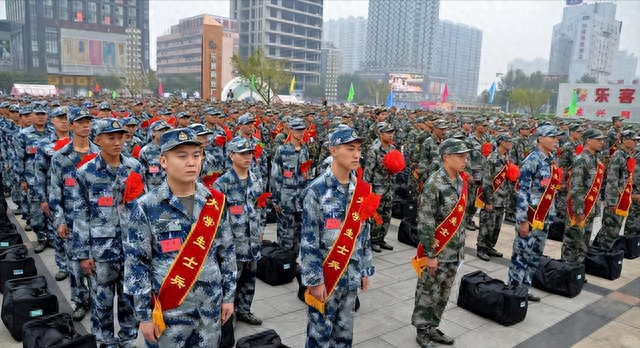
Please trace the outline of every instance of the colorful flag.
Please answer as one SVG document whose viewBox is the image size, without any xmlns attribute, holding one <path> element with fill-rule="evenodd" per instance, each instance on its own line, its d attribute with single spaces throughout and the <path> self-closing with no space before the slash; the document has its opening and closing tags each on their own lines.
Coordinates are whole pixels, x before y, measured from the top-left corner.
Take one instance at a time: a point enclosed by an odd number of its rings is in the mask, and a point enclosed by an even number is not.
<svg viewBox="0 0 640 348">
<path fill-rule="evenodd" d="M 385 106 L 388 108 L 390 108 L 394 106 L 394 94 L 392 90 L 390 90 L 386 100 L 386 102 Z"/>
<path fill-rule="evenodd" d="M 94 90 L 96 93 L 100 93 L 101 92 L 101 88 L 99 84 L 97 83 L 96 82 L 94 89 Z"/>
<path fill-rule="evenodd" d="M 158 92 L 159 96 L 162 97 L 164 96 L 164 94 L 162 82 L 159 83 Z"/>
<path fill-rule="evenodd" d="M 494 100 L 495 90 L 495 81 L 494 81 L 491 86 L 489 90 L 489 94 L 488 103 L 491 104 L 492 104 Z"/>
<path fill-rule="evenodd" d="M 571 100 L 570 105 L 568 109 L 568 115 L 569 117 L 575 115 L 577 112 L 577 106 L 578 96 L 575 89 L 572 92 Z"/>
<path fill-rule="evenodd" d="M 296 82 L 295 76 L 293 76 L 291 82 L 289 91 L 291 95 L 293 93 Z"/>
<path fill-rule="evenodd" d="M 250 82 L 250 88 L 253 90 L 257 89 L 256 88 L 256 80 L 255 75 L 251 75 Z"/>
<path fill-rule="evenodd" d="M 442 92 L 442 96 L 441 103 L 445 103 L 448 95 L 448 88 L 446 82 L 445 84 Z"/>
<path fill-rule="evenodd" d="M 353 83 L 351 83 L 347 98 L 347 100 L 350 104 L 353 100 L 355 95 L 355 91 L 354 88 Z"/>
</svg>

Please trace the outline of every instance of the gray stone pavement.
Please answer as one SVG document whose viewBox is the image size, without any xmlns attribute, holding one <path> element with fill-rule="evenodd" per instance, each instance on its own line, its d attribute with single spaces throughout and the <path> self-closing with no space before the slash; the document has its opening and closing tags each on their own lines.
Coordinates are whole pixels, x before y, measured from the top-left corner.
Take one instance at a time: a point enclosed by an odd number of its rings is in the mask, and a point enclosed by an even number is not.
<svg viewBox="0 0 640 348">
<path fill-rule="evenodd" d="M 624 260 L 622 276 L 614 281 L 587 276 L 589 282 L 579 296 L 570 299 L 532 289 L 533 293 L 543 298 L 541 302 L 530 304 L 526 319 L 520 323 L 507 328 L 457 307 L 456 303 L 460 278 L 465 274 L 481 269 L 494 278 L 506 280 L 511 248 L 515 232 L 513 225 L 504 224 L 496 248 L 505 254 L 505 258 L 485 262 L 475 257 L 476 232 L 468 232 L 466 239 L 466 258 L 460 269 L 440 329 L 456 339 L 454 347 L 493 347 L 576 347 L 580 348 L 601 347 L 640 347 L 640 259 Z M 390 252 L 374 253 L 375 274 L 371 279 L 370 290 L 360 293 L 361 307 L 356 316 L 354 331 L 354 346 L 359 348 L 398 347 L 415 347 L 415 329 L 410 325 L 416 281 L 416 275 L 410 265 L 410 260 L 415 252 L 414 248 L 397 242 L 397 230 L 400 220 L 393 219 L 386 240 L 396 248 Z M 254 327 L 238 322 L 235 329 L 236 339 L 268 329 L 275 329 L 289 347 L 304 347 L 307 314 L 305 305 L 296 298 L 297 284 L 295 280 L 289 284 L 273 287 L 258 281 L 252 312 L 265 321 L 262 326 Z M 46 273 L 62 294 L 60 311 L 70 311 L 68 281 L 54 283 L 52 275 L 57 272 L 52 248 L 38 255 L 47 269 L 39 269 L 40 274 Z M 0 348 L 22 348 L 22 344 L 13 340 L 4 326 L 0 324 Z M 560 256 L 560 242 L 548 241 L 544 253 L 556 259 Z M 267 225 L 265 239 L 275 239 L 275 225 Z M 90 331 L 88 315 L 81 323 L 85 330 Z M 35 241 L 35 235 L 27 231 L 28 240 Z M 138 347 L 145 347 L 140 336 L 137 342 Z"/>
</svg>

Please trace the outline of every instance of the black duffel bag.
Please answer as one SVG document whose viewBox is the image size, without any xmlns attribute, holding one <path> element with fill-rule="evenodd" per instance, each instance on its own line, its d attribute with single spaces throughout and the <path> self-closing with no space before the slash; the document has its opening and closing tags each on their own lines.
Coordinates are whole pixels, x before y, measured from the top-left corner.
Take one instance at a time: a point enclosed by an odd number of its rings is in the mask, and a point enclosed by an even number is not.
<svg viewBox="0 0 640 348">
<path fill-rule="evenodd" d="M 24 324 L 23 329 L 23 348 L 97 348 L 96 340 L 94 335 L 90 334 L 82 336 L 75 330 L 74 323 L 70 314 L 66 313 L 60 313 L 51 315 L 40 317 Z"/>
<path fill-rule="evenodd" d="M 30 257 L 20 257 L 20 254 L 8 254 L 4 260 L 0 260 L 0 293 L 4 294 L 4 290 L 6 282 L 13 279 L 32 277 L 37 275 L 37 270 L 34 259 Z"/>
<path fill-rule="evenodd" d="M 634 259 L 640 257 L 640 235 L 633 236 L 621 236 L 616 239 L 612 247 L 612 250 L 624 250 L 624 258 L 629 259 Z"/>
<path fill-rule="evenodd" d="M 219 348 L 233 348 L 235 344 L 235 339 L 233 323 L 232 317 L 228 319 L 221 327 L 221 338 Z"/>
<path fill-rule="evenodd" d="M 398 231 L 398 241 L 404 244 L 411 245 L 409 246 L 417 247 L 419 243 L 418 233 L 417 228 L 417 221 L 414 219 L 403 219 L 400 224 Z"/>
<path fill-rule="evenodd" d="M 271 200 L 267 200 L 266 213 L 266 223 L 270 224 L 278 222 L 277 221 L 277 215 L 272 203 Z"/>
<path fill-rule="evenodd" d="M 509 326 L 522 321 L 526 317 L 528 305 L 528 291 L 526 287 L 522 286 L 509 286 L 500 280 L 493 279 L 481 271 L 475 271 L 462 277 L 460 285 L 457 303 L 460 307 L 505 326 Z"/>
<path fill-rule="evenodd" d="M 565 231 L 565 222 L 563 219 L 556 217 L 552 218 L 552 222 L 549 227 L 547 239 L 563 242 L 563 239 Z"/>
<path fill-rule="evenodd" d="M 25 259 L 28 254 L 28 250 L 26 245 L 22 244 L 17 244 L 19 245 L 14 245 L 9 247 L 5 249 L 0 250 L 0 261 L 5 260 L 12 260 Z"/>
<path fill-rule="evenodd" d="M 614 250 L 608 251 L 591 246 L 588 248 L 585 259 L 585 272 L 588 274 L 607 279 L 614 280 L 620 277 L 622 269 L 622 261 L 624 257 L 624 250 Z"/>
<path fill-rule="evenodd" d="M 274 330 L 270 329 L 270 330 L 265 331 L 239 339 L 236 348 L 289 348 L 282 344 L 280 336 Z"/>
<path fill-rule="evenodd" d="M 289 283 L 294 279 L 296 271 L 296 254 L 292 251 L 283 251 L 279 249 L 277 243 L 267 240 L 262 241 L 261 257 L 257 264 L 257 278 L 270 285 L 275 286 Z"/>
<path fill-rule="evenodd" d="M 23 325 L 27 322 L 37 317 L 58 313 L 58 301 L 56 296 L 50 293 L 44 276 L 37 276 L 33 277 L 10 280 L 6 282 L 6 287 L 2 305 L 1 319 L 13 338 L 18 341 L 22 340 L 23 330 Z"/>
<path fill-rule="evenodd" d="M 584 264 L 574 265 L 569 264 L 561 260 L 555 260 L 545 256 L 541 256 L 538 268 L 532 279 L 532 286 L 547 292 L 571 298 L 577 296 L 583 288 L 585 276 L 585 269 Z"/>
<path fill-rule="evenodd" d="M 4 250 L 11 246 L 16 245 L 23 244 L 23 241 L 21 235 L 15 230 L 14 230 L 4 233 L 0 233 L 0 251 Z"/>
</svg>

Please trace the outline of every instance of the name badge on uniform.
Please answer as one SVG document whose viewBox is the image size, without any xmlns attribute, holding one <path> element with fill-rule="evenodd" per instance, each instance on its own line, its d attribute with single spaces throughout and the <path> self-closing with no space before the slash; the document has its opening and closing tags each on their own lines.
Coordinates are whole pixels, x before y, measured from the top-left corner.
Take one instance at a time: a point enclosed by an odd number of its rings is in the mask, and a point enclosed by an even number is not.
<svg viewBox="0 0 640 348">
<path fill-rule="evenodd" d="M 182 227 L 179 221 L 175 221 L 175 222 L 170 223 L 168 227 L 168 231 L 173 232 L 181 231 L 182 229 Z"/>
<path fill-rule="evenodd" d="M 283 174 L 284 177 L 287 178 L 292 178 L 294 173 L 292 171 L 286 170 L 285 170 Z"/>
<path fill-rule="evenodd" d="M 66 177 L 64 180 L 64 185 L 67 187 L 72 187 L 76 185 L 76 181 L 75 178 L 71 177 Z"/>
<path fill-rule="evenodd" d="M 180 238 L 176 237 L 171 239 L 163 240 L 159 241 L 159 242 L 161 246 L 161 252 L 164 253 L 176 251 L 180 250 L 181 246 L 181 242 L 182 243 Z"/>
<path fill-rule="evenodd" d="M 153 165 L 149 167 L 149 173 L 150 173 L 154 174 L 159 172 L 160 171 L 158 166 Z"/>
<path fill-rule="evenodd" d="M 550 182 L 550 178 L 546 178 L 542 180 L 541 181 L 540 183 L 541 187 L 545 187 L 548 186 L 549 182 Z"/>
<path fill-rule="evenodd" d="M 340 228 L 342 222 L 340 219 L 334 218 L 330 218 L 325 220 L 325 225 L 324 229 L 336 229 Z"/>
<path fill-rule="evenodd" d="M 240 215 L 242 214 L 244 209 L 243 210 L 243 205 L 239 205 L 235 206 L 230 206 L 229 209 L 230 214 L 235 215 Z"/>
<path fill-rule="evenodd" d="M 37 150 L 35 146 L 28 146 L 27 149 L 27 153 L 30 154 L 36 154 Z"/>
<path fill-rule="evenodd" d="M 112 207 L 113 205 L 114 200 L 112 196 L 104 196 L 98 198 L 98 206 L 101 207 Z"/>
</svg>

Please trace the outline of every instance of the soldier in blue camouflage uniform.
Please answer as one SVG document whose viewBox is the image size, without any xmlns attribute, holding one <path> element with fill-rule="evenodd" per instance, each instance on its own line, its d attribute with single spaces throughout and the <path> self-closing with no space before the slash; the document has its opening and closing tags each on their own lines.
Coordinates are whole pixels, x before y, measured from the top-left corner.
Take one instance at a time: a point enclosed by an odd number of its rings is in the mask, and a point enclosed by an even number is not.
<svg viewBox="0 0 640 348">
<path fill-rule="evenodd" d="M 479 229 L 472 220 L 477 210 L 475 203 L 476 192 L 479 186 L 482 184 L 484 163 L 486 160 L 482 152 L 483 144 L 491 142 L 487 132 L 488 122 L 486 118 L 482 117 L 479 117 L 474 120 L 474 133 L 467 138 L 467 145 L 474 150 L 469 153 L 469 159 L 470 175 L 468 187 L 469 193 L 467 204 L 467 210 L 465 215 L 466 219 L 466 229 L 473 231 Z"/>
<path fill-rule="evenodd" d="M 133 310 L 132 299 L 122 291 L 124 260 L 122 247 L 123 232 L 129 223 L 130 211 L 134 202 L 124 203 L 125 181 L 132 172 L 140 173 L 141 167 L 137 160 L 125 156 L 121 153 L 126 131 L 116 118 L 105 118 L 97 121 L 96 132 L 96 140 L 101 149 L 100 154 L 77 170 L 76 175 L 78 194 L 72 239 L 72 255 L 80 264 L 85 273 L 91 276 L 91 314 L 92 332 L 99 343 L 108 348 L 130 347 L 137 335 L 137 323 Z M 113 304 L 117 293 L 117 310 L 120 329 L 118 337 L 114 337 Z"/>
<path fill-rule="evenodd" d="M 27 189 L 23 186 L 24 178 L 24 168 L 25 164 L 23 158 L 25 155 L 25 149 L 20 148 L 22 145 L 23 131 L 32 127 L 35 120 L 35 116 L 31 107 L 22 107 L 19 109 L 20 119 L 20 127 L 17 134 L 14 135 L 12 144 L 13 146 L 13 159 L 12 164 L 13 180 L 18 191 L 20 206 L 20 210 L 22 215 L 22 219 L 26 221 L 25 231 L 31 231 L 33 230 L 30 224 L 30 215 L 31 205 L 27 191 Z M 26 155 L 32 157 L 34 155 Z"/>
<path fill-rule="evenodd" d="M 360 164 L 362 138 L 358 136 L 352 128 L 345 126 L 339 128 L 329 136 L 331 150 L 332 164 L 311 183 L 304 192 L 302 237 L 301 246 L 301 268 L 303 285 L 308 287 L 312 296 L 325 303 L 325 315 L 312 307 L 308 306 L 308 316 L 306 348 L 340 348 L 352 346 L 355 303 L 358 289 L 367 290 L 369 285 L 369 279 L 374 273 L 370 243 L 368 222 L 363 225 L 355 243 L 355 248 L 346 269 L 329 298 L 324 282 L 323 263 L 339 234 L 340 228 L 327 228 L 326 223 L 328 219 L 337 219 L 343 221 L 356 186 L 356 170 Z"/>
<path fill-rule="evenodd" d="M 257 200 L 264 191 L 262 181 L 258 174 L 250 169 L 254 159 L 254 146 L 251 141 L 241 136 L 237 136 L 228 143 L 227 147 L 232 164 L 231 168 L 215 182 L 213 188 L 223 193 L 227 198 L 227 208 L 229 215 L 230 225 L 236 250 L 237 272 L 237 282 L 235 302 L 236 319 L 252 325 L 261 325 L 263 321 L 250 312 L 255 290 L 257 263 L 261 256 L 261 242 L 264 230 L 260 220 L 261 209 L 256 206 Z"/>
<path fill-rule="evenodd" d="M 563 169 L 563 172 L 568 174 L 563 179 L 561 186 L 556 195 L 556 213 L 558 218 L 562 219 L 566 219 L 567 211 L 567 184 L 566 180 L 571 169 L 572 163 L 576 156 L 576 149 L 580 142 L 582 132 L 579 124 L 572 124 L 567 127 L 569 133 L 567 139 L 560 150 L 560 155 L 558 159 L 558 166 Z"/>
<path fill-rule="evenodd" d="M 506 178 L 499 188 L 494 193 L 493 186 L 493 180 L 509 161 L 508 153 L 512 147 L 511 139 L 508 133 L 500 133 L 496 138 L 497 147 L 488 157 L 484 164 L 482 183 L 485 206 L 480 212 L 480 222 L 479 231 L 477 239 L 477 257 L 485 261 L 490 261 L 490 256 L 499 257 L 503 257 L 502 253 L 498 252 L 495 248 L 500 232 L 505 207 L 508 203 L 509 192 L 513 190 L 513 186 Z"/>
<path fill-rule="evenodd" d="M 367 152 L 365 159 L 366 164 L 363 175 L 363 180 L 371 184 L 373 192 L 382 196 L 382 198 L 377 210 L 382 219 L 382 224 L 372 226 L 371 233 L 371 249 L 376 252 L 381 252 L 382 249 L 389 250 L 393 250 L 393 246 L 387 243 L 384 239 L 388 231 L 392 210 L 392 204 L 394 192 L 392 182 L 392 174 L 387 170 L 383 164 L 383 157 L 391 151 L 396 149 L 393 143 L 395 129 L 389 124 L 385 122 L 381 122 L 377 124 L 378 138 L 372 144 Z"/>
<path fill-rule="evenodd" d="M 18 135 L 21 128 L 21 123 L 18 105 L 9 105 L 8 110 L 9 116 L 0 123 L 0 130 L 2 134 L 0 146 L 2 148 L 3 160 L 3 179 L 5 187 L 10 189 L 12 201 L 20 207 L 20 187 L 15 175 L 14 164 L 16 160 L 15 147 L 14 148 L 15 141 L 14 140 Z"/>
<path fill-rule="evenodd" d="M 439 254 L 435 254 L 436 229 L 454 209 L 462 193 L 463 183 L 460 173 L 464 172 L 467 162 L 467 154 L 472 150 L 460 139 L 446 139 L 440 147 L 440 154 L 442 166 L 429 177 L 421 194 L 418 211 L 418 235 L 420 242 L 423 246 L 426 258 L 426 266 L 418 278 L 415 295 L 415 302 L 412 318 L 412 324 L 417 330 L 416 342 L 423 348 L 434 348 L 432 341 L 449 345 L 453 344 L 454 340 L 438 329 L 445 308 L 448 301 L 459 263 L 464 259 L 465 232 L 463 221 L 458 222 L 457 231 L 451 231 L 454 235 Z"/>
<path fill-rule="evenodd" d="M 531 131 L 530 125 L 526 121 L 520 123 L 517 128 L 518 130 L 518 136 L 513 141 L 513 147 L 509 154 L 510 159 L 514 165 L 519 166 L 533 149 L 530 135 Z M 506 206 L 505 213 L 505 221 L 508 222 L 515 223 L 515 217 L 516 197 L 515 190 L 510 192 L 509 197 L 509 202 Z"/>
<path fill-rule="evenodd" d="M 143 110 L 144 104 L 141 100 L 137 100 L 133 102 L 132 110 L 130 113 L 130 117 L 136 118 L 139 124 L 141 124 L 146 121 L 152 118 L 147 112 Z M 137 129 L 135 135 L 139 138 L 144 140 L 148 139 L 148 135 L 150 123 L 146 128 L 140 127 Z"/>
<path fill-rule="evenodd" d="M 616 214 L 616 206 L 619 198 L 619 194 L 623 191 L 629 176 L 629 172 L 627 166 L 628 159 L 632 157 L 632 154 L 640 138 L 636 132 L 629 130 L 625 130 L 620 133 L 620 143 L 616 151 L 609 160 L 606 173 L 605 188 L 605 208 L 602 219 L 602 225 L 595 238 L 593 244 L 606 250 L 610 250 L 616 238 L 619 236 L 624 218 Z"/>
<path fill-rule="evenodd" d="M 60 239 L 64 240 L 64 251 L 67 261 L 67 267 L 70 274 L 69 281 L 71 292 L 71 300 L 76 304 L 72 315 L 74 320 L 82 320 L 89 309 L 89 290 L 83 280 L 86 276 L 76 260 L 72 260 L 72 244 L 70 236 L 72 231 L 75 214 L 75 202 L 79 200 L 77 196 L 76 173 L 77 166 L 84 156 L 100 152 L 99 147 L 90 142 L 88 138 L 91 132 L 91 124 L 93 116 L 83 109 L 66 114 L 74 135 L 72 143 L 68 144 L 52 155 L 49 173 L 50 187 L 48 191 L 49 206 L 53 216 L 53 225 L 54 231 Z"/>
<path fill-rule="evenodd" d="M 540 257 L 543 253 L 551 217 L 555 216 L 553 201 L 548 212 L 543 230 L 533 229 L 528 220 L 528 210 L 530 205 L 535 210 L 538 206 L 551 177 L 552 153 L 556 150 L 558 143 L 557 137 L 563 134 L 550 125 L 546 125 L 536 128 L 537 148 L 521 163 L 518 184 L 516 210 L 516 236 L 513 243 L 513 253 L 511 259 L 511 265 L 508 272 L 509 284 L 518 286 L 522 285 L 530 287 L 532 278 L 537 269 Z M 541 299 L 529 293 L 529 301 L 537 302 Z"/>
<path fill-rule="evenodd" d="M 257 146 L 262 146 L 257 138 L 254 137 L 255 129 L 254 125 L 255 121 L 255 116 L 250 113 L 246 113 L 241 116 L 238 119 L 239 130 L 238 135 L 248 140 L 253 149 Z M 263 151 L 259 158 L 252 158 L 250 170 L 257 175 L 263 185 L 263 191 L 266 187 L 266 183 L 268 175 L 267 151 Z M 227 166 L 229 169 L 232 165 L 230 158 L 230 151 L 227 147 L 227 152 L 229 155 L 227 158 Z"/>
<path fill-rule="evenodd" d="M 20 135 L 16 140 L 16 153 L 17 161 L 15 162 L 17 175 L 21 181 L 21 188 L 28 196 L 29 211 L 28 215 L 29 223 L 36 234 L 38 242 L 34 248 L 34 252 L 39 253 L 43 251 L 47 246 L 51 246 L 53 243 L 52 237 L 49 232 L 45 214 L 40 206 L 41 201 L 35 199 L 38 186 L 36 181 L 35 172 L 35 159 L 39 142 L 46 139 L 50 141 L 53 135 L 52 130 L 46 126 L 47 122 L 47 111 L 43 108 L 33 109 L 35 116 L 33 125 L 21 130 Z M 42 198 L 41 194 L 38 198 Z"/>
<path fill-rule="evenodd" d="M 191 113 L 185 112 L 179 112 L 176 116 L 176 120 L 177 120 L 176 124 L 176 128 L 184 128 L 188 127 L 191 121 L 192 117 Z"/>
<path fill-rule="evenodd" d="M 290 134 L 290 141 L 279 146 L 272 160 L 270 182 L 272 195 L 271 199 L 278 218 L 277 231 L 277 241 L 280 250 L 293 251 L 297 256 L 299 251 L 302 215 L 302 192 L 306 186 L 309 173 L 303 174 L 300 169 L 301 165 L 310 159 L 309 151 L 306 145 L 301 143 L 306 126 L 302 119 L 294 118 L 289 122 Z"/>
<path fill-rule="evenodd" d="M 125 267 L 124 274 L 124 292 L 133 297 L 136 317 L 140 322 L 140 330 L 146 341 L 147 347 L 170 347 L 174 348 L 191 347 L 217 347 L 220 341 L 221 327 L 232 315 L 236 278 L 235 248 L 226 210 L 221 218 L 213 243 L 196 282 L 179 307 L 162 312 L 166 328 L 161 336 L 156 324 L 152 322 L 152 294 L 157 295 L 169 269 L 179 253 L 179 249 L 164 249 L 162 242 L 177 239 L 183 244 L 198 218 L 211 192 L 197 181 L 202 161 L 202 153 L 196 133 L 190 129 L 176 129 L 162 134 L 160 163 L 167 174 L 161 185 L 137 200 L 131 213 L 130 224 L 124 242 Z"/>
<path fill-rule="evenodd" d="M 209 137 L 209 145 L 205 147 L 205 151 L 207 154 L 213 161 L 212 167 L 214 172 L 221 174 L 225 171 L 226 159 L 227 159 L 225 143 L 232 139 L 226 139 L 227 135 L 223 127 L 225 115 L 221 110 L 210 108 L 206 108 L 204 112 L 205 126 L 213 132 Z M 220 139 L 219 143 L 215 139 Z M 207 175 L 211 175 L 208 172 Z"/>
<path fill-rule="evenodd" d="M 580 264 L 583 263 L 590 240 L 593 226 L 593 221 L 596 214 L 597 204 L 592 210 L 588 216 L 585 216 L 585 198 L 593 183 L 597 172 L 598 161 L 596 157 L 596 153 L 602 150 L 604 145 L 604 137 L 600 131 L 593 129 L 588 129 L 583 134 L 582 139 L 584 143 L 584 149 L 582 153 L 572 160 L 570 180 L 568 193 L 571 197 L 573 214 L 575 221 L 573 225 L 567 216 L 565 225 L 566 227 L 563 239 L 562 252 L 562 259 L 570 263 Z M 584 226 L 580 225 L 584 222 Z"/>
<path fill-rule="evenodd" d="M 152 189 L 161 185 L 166 175 L 160 164 L 160 141 L 162 134 L 171 129 L 171 126 L 164 121 L 158 120 L 149 127 L 152 135 L 152 141 L 147 144 L 140 150 L 139 159 L 138 159 L 142 167 L 141 172 L 147 193 L 152 190 Z"/>
<path fill-rule="evenodd" d="M 136 131 L 138 127 L 138 120 L 134 117 L 127 117 L 120 120 L 120 122 L 125 130 L 128 132 L 124 136 L 124 143 L 122 151 L 122 154 L 129 157 L 132 157 L 134 150 L 135 146 L 141 147 L 145 145 L 143 141 L 135 135 Z"/>
</svg>

